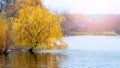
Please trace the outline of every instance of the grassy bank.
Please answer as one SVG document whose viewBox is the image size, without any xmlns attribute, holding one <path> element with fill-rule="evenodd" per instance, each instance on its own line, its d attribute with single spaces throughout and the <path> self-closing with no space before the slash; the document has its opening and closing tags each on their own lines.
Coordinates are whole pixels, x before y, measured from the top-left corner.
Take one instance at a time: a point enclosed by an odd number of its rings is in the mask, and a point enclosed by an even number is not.
<svg viewBox="0 0 120 68">
<path fill-rule="evenodd" d="M 101 35 L 112 36 L 116 36 L 118 34 L 114 31 L 109 31 L 105 32 L 70 32 L 70 35 Z"/>
</svg>

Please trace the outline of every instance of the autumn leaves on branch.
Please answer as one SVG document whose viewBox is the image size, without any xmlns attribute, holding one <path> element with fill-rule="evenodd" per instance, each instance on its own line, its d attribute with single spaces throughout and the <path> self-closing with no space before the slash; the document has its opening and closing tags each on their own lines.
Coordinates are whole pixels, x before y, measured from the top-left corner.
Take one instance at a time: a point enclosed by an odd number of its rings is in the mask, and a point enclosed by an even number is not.
<svg viewBox="0 0 120 68">
<path fill-rule="evenodd" d="M 21 47 L 26 47 L 33 50 L 34 49 L 45 49 L 49 50 L 54 49 L 63 49 L 67 48 L 67 45 L 63 42 L 62 37 L 63 39 L 63 33 L 62 35 L 61 27 L 60 25 L 63 19 L 63 17 L 54 13 L 52 13 L 47 9 L 42 6 L 42 2 L 39 0 L 16 0 L 15 6 L 16 4 L 19 9 L 17 9 L 14 11 L 13 12 L 17 13 L 12 17 L 13 16 L 7 17 L 8 19 L 5 19 L 5 18 L 1 20 L 0 21 L 0 52 L 7 52 L 8 47 L 9 47 L 7 43 L 8 40 L 13 40 L 15 46 L 16 45 Z M 12 28 L 8 33 L 8 28 L 10 27 Z M 8 38 L 9 32 L 11 33 L 10 38 Z M 9 24 L 9 21 L 12 23 L 12 25 Z M 9 12 L 8 10 L 7 13 Z M 3 17 L 2 15 L 1 18 Z M 11 10 L 10 8 L 9 10 Z M 10 20 L 8 21 L 6 20 Z M 58 44 L 59 43 L 61 44 Z"/>
</svg>

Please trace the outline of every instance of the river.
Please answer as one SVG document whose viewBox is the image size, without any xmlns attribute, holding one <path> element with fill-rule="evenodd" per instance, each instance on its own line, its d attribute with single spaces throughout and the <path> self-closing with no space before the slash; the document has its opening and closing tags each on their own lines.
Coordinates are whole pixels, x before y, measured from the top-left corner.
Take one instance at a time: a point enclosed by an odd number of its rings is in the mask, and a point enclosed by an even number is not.
<svg viewBox="0 0 120 68">
<path fill-rule="evenodd" d="M 64 38 L 64 40 L 69 46 L 69 48 L 65 50 L 61 50 L 47 51 L 39 52 L 39 51 L 34 54 L 30 54 L 29 52 L 10 52 L 8 56 L 2 55 L 0 55 L 0 68 L 120 68 L 120 44 L 119 46 L 120 37 L 118 36 L 72 36 Z"/>
</svg>

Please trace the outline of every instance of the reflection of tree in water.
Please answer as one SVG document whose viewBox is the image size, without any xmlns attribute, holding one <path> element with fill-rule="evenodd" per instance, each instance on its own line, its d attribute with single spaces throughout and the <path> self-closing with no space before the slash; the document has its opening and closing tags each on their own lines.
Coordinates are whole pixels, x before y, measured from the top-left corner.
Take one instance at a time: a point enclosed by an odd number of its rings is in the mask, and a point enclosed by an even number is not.
<svg viewBox="0 0 120 68">
<path fill-rule="evenodd" d="M 58 54 L 44 53 L 37 53 L 33 54 L 27 53 L 17 53 L 13 55 L 14 56 L 9 57 L 10 61 L 10 63 L 7 63 L 11 65 L 8 67 L 6 68 L 60 68 L 60 65 L 62 62 L 63 61 L 67 58 L 67 56 L 62 54 Z M 3 62 L 2 61 L 3 64 L 1 65 L 5 66 L 5 61 L 9 61 L 4 59 L 6 57 L 2 57 L 3 59 L 2 58 Z M 1 58 L 0 60 L 0 65 L 1 63 Z M 5 68 L 4 66 L 3 68 Z"/>
<path fill-rule="evenodd" d="M 2 54 L 1 56 L 0 54 L 0 68 L 9 68 L 9 62 L 10 64 L 9 57 L 6 55 Z"/>
</svg>

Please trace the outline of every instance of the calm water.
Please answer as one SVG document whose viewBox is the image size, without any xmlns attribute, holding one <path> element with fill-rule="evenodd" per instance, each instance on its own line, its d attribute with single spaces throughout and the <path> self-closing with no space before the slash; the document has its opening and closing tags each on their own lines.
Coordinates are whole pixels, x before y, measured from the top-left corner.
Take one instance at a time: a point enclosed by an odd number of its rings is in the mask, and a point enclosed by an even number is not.
<svg viewBox="0 0 120 68">
<path fill-rule="evenodd" d="M 120 51 L 118 49 L 119 49 L 120 37 L 114 37 L 107 36 L 109 37 L 95 36 L 76 36 L 78 37 L 73 37 L 65 38 L 65 40 L 68 44 L 69 43 L 70 46 L 71 47 L 66 50 L 54 51 L 50 51 L 38 52 L 34 54 L 31 54 L 27 52 L 11 52 L 8 56 L 2 55 L 0 57 L 0 68 L 120 68 Z M 99 43 L 98 46 L 100 48 L 99 50 L 95 49 L 98 47 L 96 46 L 94 46 L 98 43 Z M 82 44 L 85 47 L 81 48 Z M 104 49 L 101 49 L 105 46 L 103 45 L 106 45 Z M 110 46 L 107 50 L 108 44 Z M 91 46 L 93 47 L 86 47 L 88 46 L 92 45 Z M 79 42 L 82 41 L 84 42 Z M 92 43 L 95 42 L 94 44 Z M 73 44 L 74 42 L 74 46 Z M 117 51 L 116 49 L 117 48 Z"/>
<path fill-rule="evenodd" d="M 70 36 L 72 37 L 67 37 L 64 39 L 66 43 L 70 46 L 69 49 L 75 49 L 90 50 L 95 50 L 99 51 L 97 50 L 102 51 L 120 51 L 120 36 Z"/>
</svg>

